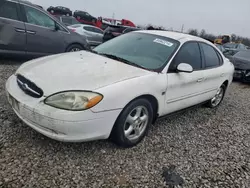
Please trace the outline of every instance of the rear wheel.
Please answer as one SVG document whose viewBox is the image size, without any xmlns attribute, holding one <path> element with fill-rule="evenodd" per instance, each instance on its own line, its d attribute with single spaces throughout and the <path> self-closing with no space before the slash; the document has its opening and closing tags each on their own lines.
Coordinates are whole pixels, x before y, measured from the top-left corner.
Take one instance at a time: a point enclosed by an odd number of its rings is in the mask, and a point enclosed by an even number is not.
<svg viewBox="0 0 250 188">
<path fill-rule="evenodd" d="M 223 84 L 217 91 L 216 95 L 209 101 L 208 100 L 207 106 L 211 108 L 214 108 L 220 105 L 224 97 L 226 89 L 226 86 Z"/>
<path fill-rule="evenodd" d="M 152 123 L 153 117 L 153 109 L 149 101 L 145 99 L 139 99 L 134 101 L 133 101 L 123 109 L 122 113 L 119 116 L 116 122 L 112 131 L 111 136 L 112 140 L 117 144 L 123 147 L 131 147 L 137 145 L 145 136 L 147 132 L 149 127 Z"/>
<path fill-rule="evenodd" d="M 83 47 L 77 44 L 72 44 L 74 45 L 70 45 L 66 50 L 66 52 L 74 52 L 83 50 Z"/>
</svg>

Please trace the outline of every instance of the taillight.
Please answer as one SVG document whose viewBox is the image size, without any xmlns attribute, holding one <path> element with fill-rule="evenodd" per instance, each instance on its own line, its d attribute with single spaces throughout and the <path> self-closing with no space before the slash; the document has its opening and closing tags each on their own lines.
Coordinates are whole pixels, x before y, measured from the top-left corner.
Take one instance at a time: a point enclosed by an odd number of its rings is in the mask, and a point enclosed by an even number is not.
<svg viewBox="0 0 250 188">
<path fill-rule="evenodd" d="M 76 29 L 70 29 L 71 31 L 76 32 Z"/>
</svg>

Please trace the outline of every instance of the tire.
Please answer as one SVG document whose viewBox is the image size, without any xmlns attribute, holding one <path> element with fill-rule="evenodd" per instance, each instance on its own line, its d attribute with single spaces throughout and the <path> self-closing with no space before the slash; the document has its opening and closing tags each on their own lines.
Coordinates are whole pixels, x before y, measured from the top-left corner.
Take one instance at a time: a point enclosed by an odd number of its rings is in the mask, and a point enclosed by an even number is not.
<svg viewBox="0 0 250 188">
<path fill-rule="evenodd" d="M 84 50 L 84 49 L 81 45 L 75 44 L 71 45 L 66 49 L 66 52 L 74 52 Z"/>
<path fill-rule="evenodd" d="M 142 98 L 134 101 L 133 101 L 126 106 L 121 113 L 116 121 L 111 134 L 111 138 L 113 142 L 122 147 L 127 148 L 132 147 L 136 145 L 144 138 L 147 133 L 149 128 L 152 123 L 153 119 L 153 109 L 151 103 L 147 100 Z M 127 135 L 124 133 L 127 132 Z"/>
<path fill-rule="evenodd" d="M 225 95 L 226 90 L 226 86 L 224 83 L 218 90 L 216 94 L 212 99 L 207 102 L 206 106 L 210 108 L 215 108 L 219 106 L 223 100 Z"/>
</svg>

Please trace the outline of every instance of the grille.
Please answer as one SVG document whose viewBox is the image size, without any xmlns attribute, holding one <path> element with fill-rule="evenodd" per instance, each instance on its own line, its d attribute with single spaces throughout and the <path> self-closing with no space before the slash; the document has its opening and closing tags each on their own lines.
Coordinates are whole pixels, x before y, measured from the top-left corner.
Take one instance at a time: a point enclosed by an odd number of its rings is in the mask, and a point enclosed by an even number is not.
<svg viewBox="0 0 250 188">
<path fill-rule="evenodd" d="M 20 88 L 21 89 L 28 95 L 33 97 L 35 98 L 39 98 L 43 96 L 43 90 L 37 86 L 36 85 L 36 84 L 32 82 L 23 76 L 19 74 L 17 76 L 17 83 Z"/>
</svg>

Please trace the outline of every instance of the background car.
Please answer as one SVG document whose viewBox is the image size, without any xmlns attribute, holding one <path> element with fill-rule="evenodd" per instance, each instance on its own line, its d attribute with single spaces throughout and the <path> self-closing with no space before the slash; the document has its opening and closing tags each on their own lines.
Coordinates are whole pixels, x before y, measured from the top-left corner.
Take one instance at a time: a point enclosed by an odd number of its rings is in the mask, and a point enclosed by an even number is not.
<svg viewBox="0 0 250 188">
<path fill-rule="evenodd" d="M 68 26 L 69 29 L 77 33 L 86 37 L 87 39 L 88 44 L 92 47 L 96 46 L 102 43 L 103 35 L 104 31 L 94 26 L 81 24 L 78 24 L 74 25 Z"/>
<path fill-rule="evenodd" d="M 234 53 L 230 52 L 230 50 L 226 50 L 223 46 L 224 45 L 216 44 L 214 45 L 222 52 L 224 56 L 228 58 L 232 57 L 232 54 Z"/>
<path fill-rule="evenodd" d="M 104 30 L 103 41 L 104 42 L 105 42 L 118 36 L 122 34 L 123 34 L 123 32 L 127 29 L 132 27 L 123 26 L 119 25 L 110 25 Z"/>
<path fill-rule="evenodd" d="M 240 51 L 238 52 L 230 58 L 231 61 L 234 65 L 235 66 L 234 79 L 239 80 L 241 81 L 250 83 L 250 50 L 245 50 L 247 51 Z"/>
<path fill-rule="evenodd" d="M 93 25 L 95 26 L 97 21 L 97 18 L 89 14 L 88 12 L 84 11 L 76 10 L 73 14 L 73 15 L 79 22 L 84 24 Z"/>
<path fill-rule="evenodd" d="M 128 33 L 134 31 L 142 30 L 139 28 L 133 27 L 129 27 L 127 28 L 122 32 L 123 34 Z"/>
<path fill-rule="evenodd" d="M 227 43 L 223 45 L 223 46 L 228 53 L 228 54 L 232 56 L 238 52 L 243 50 L 247 50 L 247 46 L 243 45 L 245 44 L 239 43 Z"/>
<path fill-rule="evenodd" d="M 49 12 L 54 15 L 63 15 L 72 16 L 72 12 L 69 8 L 61 6 L 57 6 L 55 7 L 51 6 L 46 10 Z"/>
<path fill-rule="evenodd" d="M 71 16 L 59 15 L 54 15 L 56 18 L 67 26 L 73 25 L 76 24 L 80 24 L 80 22 L 78 22 L 75 18 Z"/>
<path fill-rule="evenodd" d="M 59 21 L 53 16 L 46 11 L 39 8 L 37 6 L 25 1 L 24 0 L 21 4 L 19 0 L 14 0 L 10 1 L 6 0 L 2 0 L 0 4 L 0 34 L 1 32 L 0 53 L 2 55 L 15 55 L 30 56 L 35 57 L 59 53 L 68 52 L 70 51 L 89 50 L 90 48 L 85 37 L 78 34 L 69 30 L 64 24 Z"/>
</svg>

